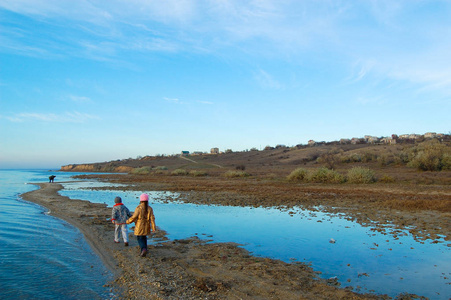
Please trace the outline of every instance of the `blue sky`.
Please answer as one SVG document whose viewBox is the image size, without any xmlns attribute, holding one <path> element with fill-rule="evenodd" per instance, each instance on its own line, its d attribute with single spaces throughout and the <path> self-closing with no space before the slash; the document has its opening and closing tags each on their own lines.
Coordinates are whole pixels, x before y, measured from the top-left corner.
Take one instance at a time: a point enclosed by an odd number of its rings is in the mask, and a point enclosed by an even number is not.
<svg viewBox="0 0 451 300">
<path fill-rule="evenodd" d="M 387 1 L 263 0 L 259 1 L 119 0 L 102 1 L 90 0 L 0 0 L 0 168 L 32 167 L 55 168 L 65 164 L 97 162 L 149 155 L 179 153 L 183 150 L 208 151 L 213 147 L 238 151 L 268 146 L 305 144 L 308 140 L 329 141 L 366 135 L 385 136 L 393 134 L 436 132 L 447 133 L 451 130 L 451 1 Z"/>
</svg>

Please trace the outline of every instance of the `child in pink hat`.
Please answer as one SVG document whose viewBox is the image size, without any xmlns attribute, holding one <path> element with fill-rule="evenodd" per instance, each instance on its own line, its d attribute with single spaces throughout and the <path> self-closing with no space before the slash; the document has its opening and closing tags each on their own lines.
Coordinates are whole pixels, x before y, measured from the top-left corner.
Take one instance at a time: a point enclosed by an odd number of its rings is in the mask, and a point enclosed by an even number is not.
<svg viewBox="0 0 451 300">
<path fill-rule="evenodd" d="M 134 214 L 125 222 L 128 224 L 135 222 L 135 226 L 134 233 L 137 238 L 140 249 L 140 256 L 145 257 L 147 253 L 147 237 L 152 231 L 156 231 L 155 218 L 152 208 L 148 205 L 149 197 L 147 194 L 143 193 L 140 197 L 140 203 L 135 210 Z"/>
</svg>

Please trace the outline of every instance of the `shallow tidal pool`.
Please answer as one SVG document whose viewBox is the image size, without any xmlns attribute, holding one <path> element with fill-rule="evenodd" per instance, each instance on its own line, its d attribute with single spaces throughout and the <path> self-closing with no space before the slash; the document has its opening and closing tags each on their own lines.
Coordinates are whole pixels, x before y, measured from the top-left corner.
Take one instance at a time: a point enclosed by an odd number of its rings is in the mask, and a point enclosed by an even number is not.
<svg viewBox="0 0 451 300">
<path fill-rule="evenodd" d="M 90 188 L 106 185 L 99 182 L 72 182 L 63 184 L 65 188 L 59 194 L 75 199 L 87 200 L 96 203 L 105 203 L 111 208 L 114 204 L 114 198 L 118 195 L 132 212 L 139 203 L 139 194 L 146 192 L 151 196 L 150 204 L 154 210 L 157 226 L 168 232 L 168 239 L 180 239 L 196 236 L 216 242 L 236 242 L 255 255 L 279 259 L 287 262 L 296 261 L 310 263 L 313 269 L 323 278 L 335 278 L 344 287 L 352 287 L 355 292 L 372 292 L 378 294 L 386 294 L 393 297 L 405 292 L 425 296 L 431 299 L 451 299 L 451 248 L 445 240 L 433 244 L 431 240 L 417 241 L 406 231 L 398 233 L 396 237 L 375 231 L 370 227 L 364 227 L 339 215 L 296 209 L 285 211 L 274 208 L 259 208 L 198 205 L 167 201 L 173 194 L 168 192 L 93 190 Z"/>
</svg>

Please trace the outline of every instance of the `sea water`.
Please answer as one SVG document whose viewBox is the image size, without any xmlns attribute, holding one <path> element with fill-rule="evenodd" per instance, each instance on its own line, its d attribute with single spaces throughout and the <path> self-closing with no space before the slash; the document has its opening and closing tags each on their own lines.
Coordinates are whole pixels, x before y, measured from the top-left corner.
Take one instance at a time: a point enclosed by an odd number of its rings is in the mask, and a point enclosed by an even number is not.
<svg viewBox="0 0 451 300">
<path fill-rule="evenodd" d="M 324 278 L 336 278 L 342 287 L 351 287 L 358 292 L 373 292 L 377 294 L 387 294 L 393 298 L 402 293 L 412 293 L 435 299 L 451 299 L 451 244 L 442 239 L 436 244 L 431 240 L 417 241 L 406 231 L 398 233 L 396 237 L 391 235 L 373 231 L 371 227 L 364 227 L 339 215 L 295 209 L 290 212 L 272 208 L 262 208 L 197 205 L 168 201 L 173 195 L 167 192 L 94 190 L 87 187 L 105 186 L 105 183 L 87 182 L 62 184 L 66 187 L 59 193 L 74 199 L 81 199 L 99 203 L 105 203 L 112 207 L 116 196 L 122 197 L 124 203 L 132 212 L 139 203 L 139 195 L 143 192 L 149 193 L 151 197 L 150 203 L 154 210 L 157 226 L 168 232 L 171 239 L 181 239 L 195 236 L 215 242 L 234 242 L 240 244 L 255 255 L 279 259 L 287 262 L 298 261 L 310 263 L 314 270 L 321 272 L 320 276 Z"/>
<path fill-rule="evenodd" d="M 113 279 L 112 275 L 103 264 L 87 243 L 79 230 L 66 222 L 47 214 L 45 208 L 21 199 L 20 194 L 37 189 L 38 186 L 27 184 L 31 182 L 46 182 L 51 174 L 58 176 L 54 181 L 69 180 L 73 173 L 51 173 L 47 170 L 0 170 L 0 281 L 3 285 L 0 289 L 0 299 L 108 299 L 112 297 L 108 288 L 103 286 Z"/>
</svg>

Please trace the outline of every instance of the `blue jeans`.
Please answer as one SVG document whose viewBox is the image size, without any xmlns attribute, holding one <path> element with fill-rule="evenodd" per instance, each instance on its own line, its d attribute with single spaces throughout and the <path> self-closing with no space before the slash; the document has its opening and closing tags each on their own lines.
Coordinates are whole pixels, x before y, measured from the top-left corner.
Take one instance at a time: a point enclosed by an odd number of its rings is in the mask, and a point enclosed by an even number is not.
<svg viewBox="0 0 451 300">
<path fill-rule="evenodd" d="M 141 249 L 141 251 L 145 249 L 147 250 L 147 236 L 143 235 L 145 236 L 136 236 L 137 238 L 138 243 Z"/>
</svg>

